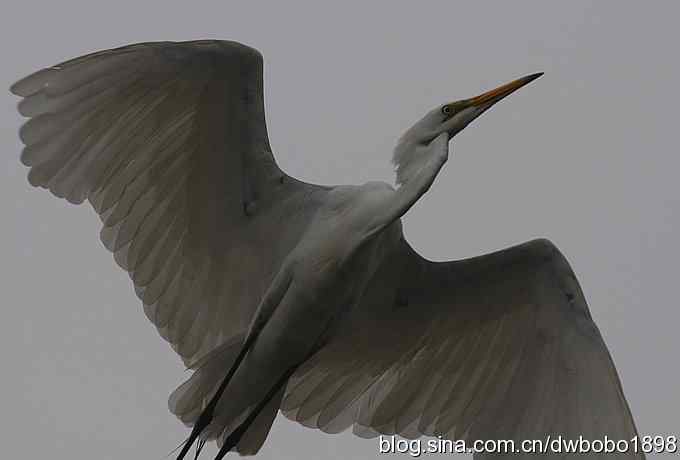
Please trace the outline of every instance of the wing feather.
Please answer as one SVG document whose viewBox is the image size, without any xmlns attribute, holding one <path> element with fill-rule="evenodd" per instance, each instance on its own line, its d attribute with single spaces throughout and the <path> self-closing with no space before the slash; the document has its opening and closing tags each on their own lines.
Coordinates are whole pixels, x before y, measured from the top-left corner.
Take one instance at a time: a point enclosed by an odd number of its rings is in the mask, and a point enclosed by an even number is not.
<svg viewBox="0 0 680 460">
<path fill-rule="evenodd" d="M 593 320 L 572 270 L 560 252 L 547 240 L 537 240 L 505 250 L 466 260 L 436 264 L 420 258 L 405 242 L 383 265 L 370 284 L 365 299 L 325 347 L 294 376 L 295 386 L 289 386 L 282 411 L 290 418 L 331 433 L 352 425 L 355 434 L 364 437 L 395 434 L 410 438 L 426 435 L 455 439 L 509 439 L 519 446 L 522 439 L 546 439 L 546 435 L 577 439 L 580 434 L 589 439 L 630 439 L 637 433 L 611 357 Z M 642 454 L 630 452 L 617 458 L 645 458 Z M 520 457 L 507 454 L 493 458 Z M 474 458 L 487 458 L 481 453 Z"/>
<path fill-rule="evenodd" d="M 262 294 L 286 255 L 297 243 L 312 215 L 325 198 L 327 188 L 306 184 L 285 176 L 275 163 L 269 145 L 264 116 L 262 58 L 258 51 L 236 42 L 209 40 L 188 42 L 151 42 L 91 53 L 36 72 L 13 85 L 10 90 L 23 98 L 18 105 L 19 113 L 30 118 L 19 131 L 25 147 L 20 160 L 29 167 L 28 181 L 76 204 L 88 200 L 102 220 L 101 240 L 120 266 L 128 271 L 147 315 L 188 366 L 246 328 Z M 247 216 L 243 209 L 257 199 L 256 214 Z M 278 226 L 284 217 L 288 225 Z"/>
</svg>

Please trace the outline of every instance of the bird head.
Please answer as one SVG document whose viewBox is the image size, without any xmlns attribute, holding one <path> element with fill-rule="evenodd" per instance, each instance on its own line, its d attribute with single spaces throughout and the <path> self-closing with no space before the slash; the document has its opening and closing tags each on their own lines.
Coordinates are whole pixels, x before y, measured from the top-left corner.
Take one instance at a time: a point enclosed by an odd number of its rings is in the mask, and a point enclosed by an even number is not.
<svg viewBox="0 0 680 460">
<path fill-rule="evenodd" d="M 478 96 L 444 104 L 437 107 L 426 114 L 422 119 L 406 132 L 403 139 L 416 144 L 426 144 L 443 132 L 447 132 L 450 140 L 479 116 L 495 104 L 515 91 L 541 76 L 544 73 L 536 73 L 518 79 L 486 92 Z"/>
<path fill-rule="evenodd" d="M 431 141 L 444 133 L 448 133 L 449 140 L 465 128 L 474 120 L 495 104 L 510 94 L 544 74 L 536 73 L 518 79 L 472 98 L 457 101 L 438 106 L 429 112 L 408 130 L 404 134 L 400 139 L 394 151 L 392 161 L 396 168 L 396 184 L 402 184 L 419 171 L 423 163 L 428 160 L 429 145 Z"/>
</svg>

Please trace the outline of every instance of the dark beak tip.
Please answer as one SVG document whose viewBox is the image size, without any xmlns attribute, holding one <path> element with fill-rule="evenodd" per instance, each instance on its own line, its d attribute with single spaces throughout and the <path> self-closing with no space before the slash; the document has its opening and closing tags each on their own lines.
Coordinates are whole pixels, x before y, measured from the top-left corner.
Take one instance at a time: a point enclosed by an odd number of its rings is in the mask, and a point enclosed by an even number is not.
<svg viewBox="0 0 680 460">
<path fill-rule="evenodd" d="M 493 89 L 467 101 L 474 106 L 481 106 L 485 104 L 490 104 L 485 108 L 487 108 L 503 99 L 543 75 L 543 72 L 539 72 L 522 77 Z"/>
</svg>

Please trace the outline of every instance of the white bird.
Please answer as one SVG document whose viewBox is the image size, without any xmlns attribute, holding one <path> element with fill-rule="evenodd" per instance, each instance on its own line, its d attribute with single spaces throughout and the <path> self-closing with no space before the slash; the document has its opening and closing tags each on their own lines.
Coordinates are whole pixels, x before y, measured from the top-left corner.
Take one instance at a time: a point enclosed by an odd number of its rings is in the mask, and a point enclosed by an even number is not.
<svg viewBox="0 0 680 460">
<path fill-rule="evenodd" d="M 471 259 L 439 263 L 421 258 L 404 239 L 400 219 L 429 188 L 447 159 L 449 140 L 499 100 L 542 75 L 535 73 L 478 96 L 434 108 L 400 138 L 394 152 L 397 188 L 383 182 L 331 187 L 306 184 L 287 175 L 275 163 L 268 140 L 263 103 L 263 61 L 260 52 L 234 41 L 208 41 L 143 43 L 86 55 L 37 72 L 15 83 L 10 91 L 22 97 L 18 111 L 29 118 L 19 132 L 25 147 L 20 160 L 29 167 L 28 181 L 76 204 L 88 200 L 103 221 L 101 240 L 131 277 L 146 314 L 194 374 L 170 395 L 169 409 L 193 431 L 178 456 L 182 459 L 195 440 L 198 455 L 206 440 L 217 439 L 220 459 L 230 450 L 247 456 L 259 452 L 279 409 L 290 419 L 331 434 L 350 428 L 361 437 L 397 434 L 410 439 L 424 435 L 467 440 L 505 439 L 519 441 L 552 437 L 627 440 L 638 435 L 613 363 L 569 263 L 554 245 L 544 238 Z M 629 451 L 613 458 L 644 458 L 643 454 Z M 526 458 L 527 453 L 496 456 Z"/>
</svg>

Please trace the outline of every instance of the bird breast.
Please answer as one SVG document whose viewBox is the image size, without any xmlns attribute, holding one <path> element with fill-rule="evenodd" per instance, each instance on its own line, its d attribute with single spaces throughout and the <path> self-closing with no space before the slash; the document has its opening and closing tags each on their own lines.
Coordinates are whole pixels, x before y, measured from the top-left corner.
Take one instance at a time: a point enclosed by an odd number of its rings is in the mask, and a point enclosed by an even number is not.
<svg viewBox="0 0 680 460">
<path fill-rule="evenodd" d="M 315 300 L 322 295 L 325 304 L 332 298 L 344 303 L 352 301 L 360 296 L 364 287 L 383 259 L 398 242 L 400 233 L 400 222 L 396 222 L 367 241 L 365 239 L 366 229 L 379 206 L 383 206 L 386 196 L 394 192 L 388 184 L 370 183 L 361 186 L 337 187 L 327 206 L 319 210 L 295 251 L 294 262 L 294 271 L 296 280 L 307 288 L 310 296 Z"/>
</svg>

